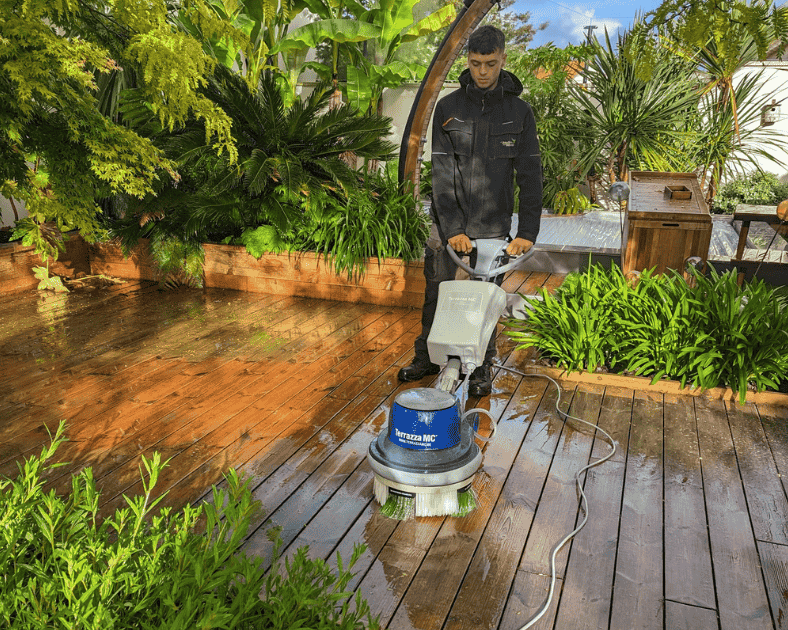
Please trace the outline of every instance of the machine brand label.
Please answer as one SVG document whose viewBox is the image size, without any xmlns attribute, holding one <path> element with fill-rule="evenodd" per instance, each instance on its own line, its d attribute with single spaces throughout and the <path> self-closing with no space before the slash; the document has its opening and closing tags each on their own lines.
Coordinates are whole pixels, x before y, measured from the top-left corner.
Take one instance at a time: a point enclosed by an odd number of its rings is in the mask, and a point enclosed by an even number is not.
<svg viewBox="0 0 788 630">
<path fill-rule="evenodd" d="M 473 293 L 455 291 L 448 293 L 448 299 L 450 303 L 450 309 L 457 310 L 468 312 L 476 312 L 480 311 L 482 304 L 482 296 L 477 293 Z"/>
<path fill-rule="evenodd" d="M 411 434 L 402 432 L 395 428 L 394 430 L 397 438 L 401 440 L 413 442 L 418 442 L 426 444 L 431 444 L 435 442 L 438 436 L 435 434 L 425 434 L 421 435 L 417 434 Z"/>
<path fill-rule="evenodd" d="M 389 436 L 389 440 L 396 445 L 412 450 L 439 450 L 452 447 L 458 444 L 460 440 L 460 421 L 457 408 L 453 406 L 446 409 L 434 411 L 422 411 L 407 408 L 395 403 L 392 407 Z"/>
</svg>

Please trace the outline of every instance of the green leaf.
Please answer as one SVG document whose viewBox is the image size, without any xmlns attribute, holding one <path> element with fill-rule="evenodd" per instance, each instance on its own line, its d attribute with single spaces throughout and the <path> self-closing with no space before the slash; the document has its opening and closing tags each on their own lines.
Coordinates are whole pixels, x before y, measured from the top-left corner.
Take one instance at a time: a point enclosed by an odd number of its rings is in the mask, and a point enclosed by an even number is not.
<svg viewBox="0 0 788 630">
<path fill-rule="evenodd" d="M 52 290 L 56 292 L 68 292 L 68 289 L 64 286 L 60 277 L 56 276 L 50 276 L 47 268 L 43 267 L 32 267 L 35 278 L 40 280 L 38 286 L 38 290 Z"/>
<path fill-rule="evenodd" d="M 363 112 L 368 110 L 370 106 L 372 97 L 372 91 L 369 78 L 364 71 L 359 69 L 354 66 L 347 66 L 347 82 L 346 86 L 348 102 L 351 106 Z"/>
<path fill-rule="evenodd" d="M 268 225 L 264 225 L 254 229 L 248 229 L 243 232 L 239 240 L 245 246 L 248 253 L 258 259 L 264 254 L 269 253 L 279 253 L 288 249 L 287 243 L 282 239 L 274 226 Z"/>
<path fill-rule="evenodd" d="M 428 15 L 421 20 L 411 25 L 402 35 L 401 42 L 406 43 L 435 32 L 447 27 L 453 22 L 456 16 L 456 10 L 454 4 L 448 4 L 436 11 Z"/>
<path fill-rule="evenodd" d="M 401 61 L 394 61 L 381 66 L 372 65 L 368 68 L 370 76 L 374 82 L 382 87 L 397 87 L 405 81 L 415 78 L 423 68 L 415 64 L 407 64 Z"/>
<path fill-rule="evenodd" d="M 292 31 L 268 51 L 272 55 L 295 48 L 315 48 L 320 44 L 328 40 L 340 43 L 359 42 L 375 38 L 380 35 L 380 28 L 374 25 L 349 19 L 327 19 L 305 25 Z"/>
</svg>

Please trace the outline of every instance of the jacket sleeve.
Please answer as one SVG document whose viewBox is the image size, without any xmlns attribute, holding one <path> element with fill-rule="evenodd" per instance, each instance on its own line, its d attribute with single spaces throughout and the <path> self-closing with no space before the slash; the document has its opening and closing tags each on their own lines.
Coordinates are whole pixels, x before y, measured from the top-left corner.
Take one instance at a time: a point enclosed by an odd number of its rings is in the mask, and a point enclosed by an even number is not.
<svg viewBox="0 0 788 630">
<path fill-rule="evenodd" d="M 540 152 L 534 116 L 531 106 L 526 102 L 526 114 L 523 126 L 523 134 L 519 152 L 515 160 L 516 181 L 519 187 L 519 216 L 517 237 L 522 238 L 535 242 L 539 232 L 542 210 L 542 181 L 543 177 Z"/>
<path fill-rule="evenodd" d="M 447 240 L 457 235 L 465 233 L 466 227 L 466 219 L 457 197 L 455 184 L 457 161 L 449 133 L 442 127 L 446 120 L 445 113 L 439 101 L 433 117 L 432 132 L 432 162 L 433 214 L 437 221 L 443 236 Z"/>
</svg>

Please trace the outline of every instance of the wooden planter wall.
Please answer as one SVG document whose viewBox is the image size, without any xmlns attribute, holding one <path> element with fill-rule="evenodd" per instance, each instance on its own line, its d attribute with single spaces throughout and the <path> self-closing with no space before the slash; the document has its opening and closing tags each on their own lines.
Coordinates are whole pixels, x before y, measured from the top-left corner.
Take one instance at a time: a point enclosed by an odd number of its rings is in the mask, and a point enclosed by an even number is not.
<svg viewBox="0 0 788 630">
<path fill-rule="evenodd" d="M 258 259 L 248 255 L 243 247 L 214 244 L 205 244 L 205 282 L 206 286 L 272 294 L 282 294 L 352 302 L 370 303 L 380 305 L 421 307 L 424 293 L 423 266 L 422 262 L 406 264 L 397 259 L 367 260 L 365 274 L 357 281 L 348 278 L 346 274 L 336 275 L 323 258 L 312 253 L 265 255 Z"/>
<path fill-rule="evenodd" d="M 0 294 L 10 293 L 37 287 L 39 280 L 34 277 L 33 268 L 45 265 L 32 246 L 24 246 L 16 242 L 0 244 Z M 59 254 L 58 261 L 50 261 L 49 269 L 51 273 L 62 276 L 74 277 L 78 273 L 91 274 L 89 258 L 88 245 L 79 235 L 73 235 L 65 243 L 66 251 Z"/>
<path fill-rule="evenodd" d="M 265 255 L 258 260 L 248 254 L 243 246 L 206 243 L 205 248 L 204 279 L 206 287 L 231 289 L 262 293 L 299 296 L 391 306 L 421 307 L 424 293 L 423 262 L 406 263 L 396 259 L 368 259 L 365 274 L 359 279 L 348 279 L 346 275 L 335 275 L 323 258 L 311 253 Z M 69 240 L 69 249 L 51 269 L 59 275 L 73 276 L 79 271 L 128 279 L 156 280 L 155 268 L 151 260 L 148 240 L 142 239 L 129 258 L 125 259 L 119 246 L 105 243 L 88 245 L 78 236 Z M 38 281 L 33 277 L 31 268 L 42 264 L 30 247 L 13 246 L 0 246 L 0 269 L 4 282 L 0 282 L 0 293 L 36 287 Z"/>
<path fill-rule="evenodd" d="M 97 243 L 89 245 L 90 255 L 90 266 L 93 274 L 101 274 L 118 278 L 140 280 L 156 280 L 155 266 L 151 259 L 149 243 L 148 239 L 140 239 L 139 244 L 131 253 L 129 257 L 125 258 L 121 249 L 118 245 L 107 243 Z"/>
</svg>

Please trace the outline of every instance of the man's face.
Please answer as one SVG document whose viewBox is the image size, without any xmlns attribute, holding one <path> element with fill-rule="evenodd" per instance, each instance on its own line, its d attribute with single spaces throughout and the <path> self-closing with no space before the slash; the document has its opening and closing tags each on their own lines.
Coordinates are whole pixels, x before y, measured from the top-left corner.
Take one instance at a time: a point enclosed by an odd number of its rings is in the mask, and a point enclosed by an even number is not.
<svg viewBox="0 0 788 630">
<path fill-rule="evenodd" d="M 468 65 L 473 81 L 479 89 L 485 90 L 493 88 L 497 85 L 501 70 L 506 60 L 506 56 L 503 50 L 497 50 L 492 53 L 484 55 L 476 52 L 470 52 L 468 58 Z"/>
</svg>

